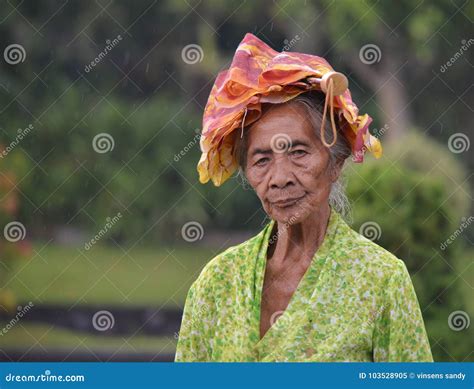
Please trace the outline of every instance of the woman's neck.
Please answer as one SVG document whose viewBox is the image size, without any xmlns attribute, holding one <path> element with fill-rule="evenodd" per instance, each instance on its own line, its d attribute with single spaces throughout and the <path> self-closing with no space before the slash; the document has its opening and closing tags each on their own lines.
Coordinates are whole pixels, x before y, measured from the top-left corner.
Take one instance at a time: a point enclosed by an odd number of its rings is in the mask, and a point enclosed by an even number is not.
<svg viewBox="0 0 474 389">
<path fill-rule="evenodd" d="M 284 262 L 287 260 L 293 262 L 301 260 L 305 261 L 310 260 L 323 242 L 329 220 L 331 210 L 328 204 L 319 208 L 305 218 L 302 222 L 296 223 L 283 223 L 277 222 L 277 229 L 276 234 L 271 235 L 277 237 L 273 246 L 269 248 L 269 258 L 276 262 Z"/>
</svg>

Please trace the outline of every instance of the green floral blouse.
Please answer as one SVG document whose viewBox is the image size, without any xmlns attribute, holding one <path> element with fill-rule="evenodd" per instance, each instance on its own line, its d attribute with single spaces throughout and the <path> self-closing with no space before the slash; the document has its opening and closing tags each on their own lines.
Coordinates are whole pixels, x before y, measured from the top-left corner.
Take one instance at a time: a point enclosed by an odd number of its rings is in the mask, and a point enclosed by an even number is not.
<svg viewBox="0 0 474 389">
<path fill-rule="evenodd" d="M 286 309 L 260 340 L 260 302 L 264 278 L 268 243 L 275 221 L 271 220 L 258 235 L 239 245 L 229 248 L 209 262 L 189 290 L 184 308 L 175 361 L 233 361 L 237 362 L 320 361 L 399 362 L 420 361 L 429 362 L 433 360 L 418 301 L 407 269 L 403 261 L 351 229 L 337 212 L 331 210 L 326 236 L 294 293 Z"/>
</svg>

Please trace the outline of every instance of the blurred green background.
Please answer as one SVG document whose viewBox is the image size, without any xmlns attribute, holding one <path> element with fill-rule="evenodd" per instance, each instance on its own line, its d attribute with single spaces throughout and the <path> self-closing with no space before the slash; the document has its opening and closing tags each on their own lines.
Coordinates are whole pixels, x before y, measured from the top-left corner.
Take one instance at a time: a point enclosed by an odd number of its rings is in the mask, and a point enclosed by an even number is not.
<svg viewBox="0 0 474 389">
<path fill-rule="evenodd" d="M 377 227 L 374 240 L 406 262 L 415 286 L 436 361 L 472 361 L 474 345 L 470 319 L 474 313 L 473 284 L 472 171 L 474 160 L 470 141 L 472 137 L 473 1 L 400 1 L 395 3 L 372 1 L 119 1 L 81 1 L 5 2 L 0 12 L 1 59 L 0 64 L 0 251 L 1 359 L 111 360 L 116 359 L 170 360 L 174 352 L 179 315 L 188 289 L 204 265 L 218 253 L 258 232 L 267 220 L 254 193 L 235 178 L 220 188 L 199 184 L 196 167 L 200 155 L 198 137 L 203 110 L 216 74 L 229 65 L 234 50 L 246 32 L 252 32 L 277 50 L 305 52 L 325 57 L 335 69 L 348 75 L 352 96 L 362 112 L 375 118 L 370 131 L 382 139 L 384 157 L 376 162 L 369 155 L 364 164 L 348 164 L 345 174 L 353 210 L 351 224 L 358 231 L 369 222 Z M 89 330 L 91 317 L 80 309 L 113 312 L 111 331 Z M 123 327 L 138 306 L 147 319 Z M 29 302 L 43 314 L 28 312 L 11 324 Z M 191 223 L 198 237 L 187 238 L 182 230 Z M 165 309 L 179 313 L 173 320 L 160 316 Z M 144 331 L 151 322 L 155 330 Z"/>
</svg>

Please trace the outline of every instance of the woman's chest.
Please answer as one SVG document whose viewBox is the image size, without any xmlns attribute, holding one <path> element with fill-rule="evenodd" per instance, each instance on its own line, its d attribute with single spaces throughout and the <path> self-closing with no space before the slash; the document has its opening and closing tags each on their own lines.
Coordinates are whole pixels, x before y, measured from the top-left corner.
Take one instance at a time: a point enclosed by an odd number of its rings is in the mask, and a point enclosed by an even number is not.
<svg viewBox="0 0 474 389">
<path fill-rule="evenodd" d="M 360 288 L 360 283 L 347 281 L 333 273 L 323 273 L 316 283 L 311 282 L 312 278 L 306 278 L 306 282 L 300 288 L 296 277 L 285 284 L 276 285 L 263 284 L 261 305 L 257 295 L 250 290 L 242 289 L 240 284 L 234 291 L 235 298 L 220 302 L 223 310 L 219 310 L 216 317 L 215 336 L 219 340 L 214 349 L 214 354 L 217 359 L 238 361 L 255 359 L 260 360 L 280 360 L 295 361 L 308 359 L 315 360 L 344 360 L 348 358 L 355 360 L 370 360 L 372 332 L 375 319 L 374 310 L 379 306 L 375 291 Z M 268 327 L 262 338 L 262 323 Z M 287 288 L 292 281 L 293 287 Z"/>
<path fill-rule="evenodd" d="M 304 274 L 307 270 L 307 266 L 305 267 L 288 265 L 284 267 L 280 266 L 275 266 L 269 263 L 266 269 L 261 295 L 260 322 L 260 335 L 262 338 L 270 328 L 283 313 L 286 310 L 296 291 L 301 284 Z"/>
</svg>

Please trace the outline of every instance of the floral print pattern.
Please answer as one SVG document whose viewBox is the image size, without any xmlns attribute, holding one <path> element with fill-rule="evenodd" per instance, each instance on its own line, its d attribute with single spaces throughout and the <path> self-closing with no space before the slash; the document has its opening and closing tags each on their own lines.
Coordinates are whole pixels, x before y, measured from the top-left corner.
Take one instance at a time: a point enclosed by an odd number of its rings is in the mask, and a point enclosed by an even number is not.
<svg viewBox="0 0 474 389">
<path fill-rule="evenodd" d="M 271 220 L 259 234 L 243 243 L 229 248 L 206 264 L 197 280 L 193 283 L 187 295 L 179 337 L 175 361 L 295 362 L 312 361 L 402 362 L 433 361 L 432 355 L 420 308 L 410 276 L 403 261 L 350 228 L 338 213 L 332 209 L 325 237 L 284 311 L 260 340 L 260 303 L 264 278 L 268 243 L 275 221 Z"/>
</svg>

